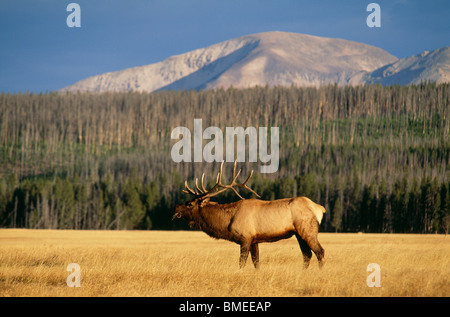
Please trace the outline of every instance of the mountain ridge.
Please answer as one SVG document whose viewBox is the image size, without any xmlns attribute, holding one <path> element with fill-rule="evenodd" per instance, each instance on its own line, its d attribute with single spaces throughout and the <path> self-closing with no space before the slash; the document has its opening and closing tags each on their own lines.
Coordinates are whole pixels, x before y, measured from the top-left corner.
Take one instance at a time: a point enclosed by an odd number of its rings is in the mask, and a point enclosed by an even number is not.
<svg viewBox="0 0 450 317">
<path fill-rule="evenodd" d="M 429 52 L 420 58 L 416 55 L 405 59 L 399 59 L 380 48 L 361 43 L 340 39 L 328 38 L 296 33 L 273 31 L 246 35 L 181 54 L 172 56 L 157 63 L 129 68 L 123 70 L 101 74 L 84 79 L 62 89 L 60 91 L 92 91 L 96 92 L 111 91 L 130 91 L 151 92 L 160 90 L 203 89 L 227 88 L 231 86 L 238 88 L 246 88 L 256 86 L 296 85 L 301 86 L 317 86 L 334 83 L 341 85 L 379 82 L 383 84 L 395 83 L 401 77 L 404 82 L 417 82 L 415 78 L 407 80 L 408 72 L 402 72 L 403 68 L 413 68 L 422 63 L 426 69 L 420 72 L 421 80 L 439 77 L 441 81 L 450 81 L 450 53 L 443 47 L 443 53 Z M 428 55 L 434 57 L 434 63 L 426 61 Z M 438 60 L 441 66 L 435 67 Z"/>
<path fill-rule="evenodd" d="M 419 54 L 401 59 L 393 63 L 384 66 L 370 73 L 367 73 L 362 76 L 362 80 L 367 83 L 379 83 L 383 85 L 391 85 L 398 84 L 402 85 L 417 84 L 424 81 L 430 81 L 438 83 L 450 82 L 450 47 L 449 46 L 430 51 L 426 51 Z"/>
</svg>

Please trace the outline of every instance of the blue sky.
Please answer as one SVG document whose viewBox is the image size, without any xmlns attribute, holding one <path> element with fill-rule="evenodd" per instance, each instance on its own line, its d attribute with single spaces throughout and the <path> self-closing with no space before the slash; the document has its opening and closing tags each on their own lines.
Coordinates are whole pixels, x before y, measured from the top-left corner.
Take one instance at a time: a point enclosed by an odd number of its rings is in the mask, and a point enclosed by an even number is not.
<svg viewBox="0 0 450 317">
<path fill-rule="evenodd" d="M 243 35 L 268 31 L 284 31 L 351 40 L 377 46 L 400 58 L 450 45 L 450 0 L 417 1 L 413 0 L 341 0 L 311 1 L 291 0 L 126 0 L 0 0 L 0 92 L 45 92 L 59 89 L 87 77 L 111 71 L 158 62 L 170 56 L 207 46 Z M 81 6 L 81 28 L 69 28 L 66 24 L 66 6 L 73 1 Z M 381 28 L 369 28 L 366 24 L 366 18 L 370 13 L 365 10 L 370 2 L 377 2 L 381 8 Z"/>
</svg>

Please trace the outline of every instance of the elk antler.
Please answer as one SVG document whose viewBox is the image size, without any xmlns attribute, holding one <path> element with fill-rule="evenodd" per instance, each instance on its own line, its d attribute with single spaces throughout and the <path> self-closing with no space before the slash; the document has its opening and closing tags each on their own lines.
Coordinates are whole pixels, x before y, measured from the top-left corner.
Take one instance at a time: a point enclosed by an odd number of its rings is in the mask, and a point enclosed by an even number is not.
<svg viewBox="0 0 450 317">
<path fill-rule="evenodd" d="M 234 163 L 232 182 L 228 185 L 222 184 L 223 166 L 224 161 L 222 161 L 219 172 L 217 176 L 216 183 L 210 190 L 206 190 L 204 186 L 204 173 L 202 174 L 200 188 L 198 184 L 198 180 L 196 177 L 195 184 L 196 190 L 191 189 L 185 180 L 185 189 L 183 192 L 190 194 L 197 198 L 206 199 L 217 195 L 229 189 L 233 190 L 233 191 L 240 199 L 244 199 L 238 192 L 234 187 L 245 188 L 258 197 L 261 198 L 254 190 L 247 186 L 248 181 L 249 181 L 253 174 L 253 169 L 250 174 L 244 183 L 240 184 L 235 182 L 241 171 L 240 169 L 236 175 L 236 160 Z"/>
</svg>

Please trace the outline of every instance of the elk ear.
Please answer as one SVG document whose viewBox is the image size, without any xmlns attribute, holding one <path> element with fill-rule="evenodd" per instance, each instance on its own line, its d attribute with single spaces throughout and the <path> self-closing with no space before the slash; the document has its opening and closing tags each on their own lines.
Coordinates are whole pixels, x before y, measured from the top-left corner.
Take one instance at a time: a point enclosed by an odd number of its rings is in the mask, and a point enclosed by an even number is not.
<svg viewBox="0 0 450 317">
<path fill-rule="evenodd" d="M 208 198 L 205 199 L 200 201 L 200 202 L 199 206 L 202 207 L 206 205 L 206 203 L 210 201 L 210 199 Z"/>
</svg>

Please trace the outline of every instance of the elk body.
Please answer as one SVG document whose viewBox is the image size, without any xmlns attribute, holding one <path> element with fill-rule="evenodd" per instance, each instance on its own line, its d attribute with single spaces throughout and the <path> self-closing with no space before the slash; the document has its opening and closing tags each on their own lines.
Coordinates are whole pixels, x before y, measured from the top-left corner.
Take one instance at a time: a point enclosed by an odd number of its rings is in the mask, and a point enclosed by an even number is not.
<svg viewBox="0 0 450 317">
<path fill-rule="evenodd" d="M 194 199 L 176 206 L 174 218 L 182 218 L 188 221 L 190 226 L 199 228 L 213 238 L 229 240 L 240 245 L 240 268 L 244 267 L 250 252 L 255 268 L 259 268 L 259 251 L 258 244 L 264 242 L 272 242 L 289 238 L 295 234 L 303 254 L 304 268 L 308 268 L 312 255 L 311 250 L 315 253 L 319 262 L 319 268 L 324 264 L 324 251 L 318 240 L 319 226 L 326 209 L 305 197 L 289 198 L 270 201 L 255 199 L 243 199 L 234 187 L 245 188 L 259 197 L 259 195 L 246 185 L 252 175 L 253 171 L 243 184 L 237 184 L 236 180 L 240 172 L 236 173 L 236 161 L 234 166 L 232 182 L 229 186 L 221 183 L 223 162 L 222 162 L 215 187 L 207 191 L 203 185 L 203 174 L 200 188 L 196 179 L 196 190 L 192 190 L 186 182 L 184 192 L 194 195 Z M 242 200 L 226 204 L 220 204 L 210 201 L 210 198 L 229 189 L 233 190 Z"/>
</svg>

